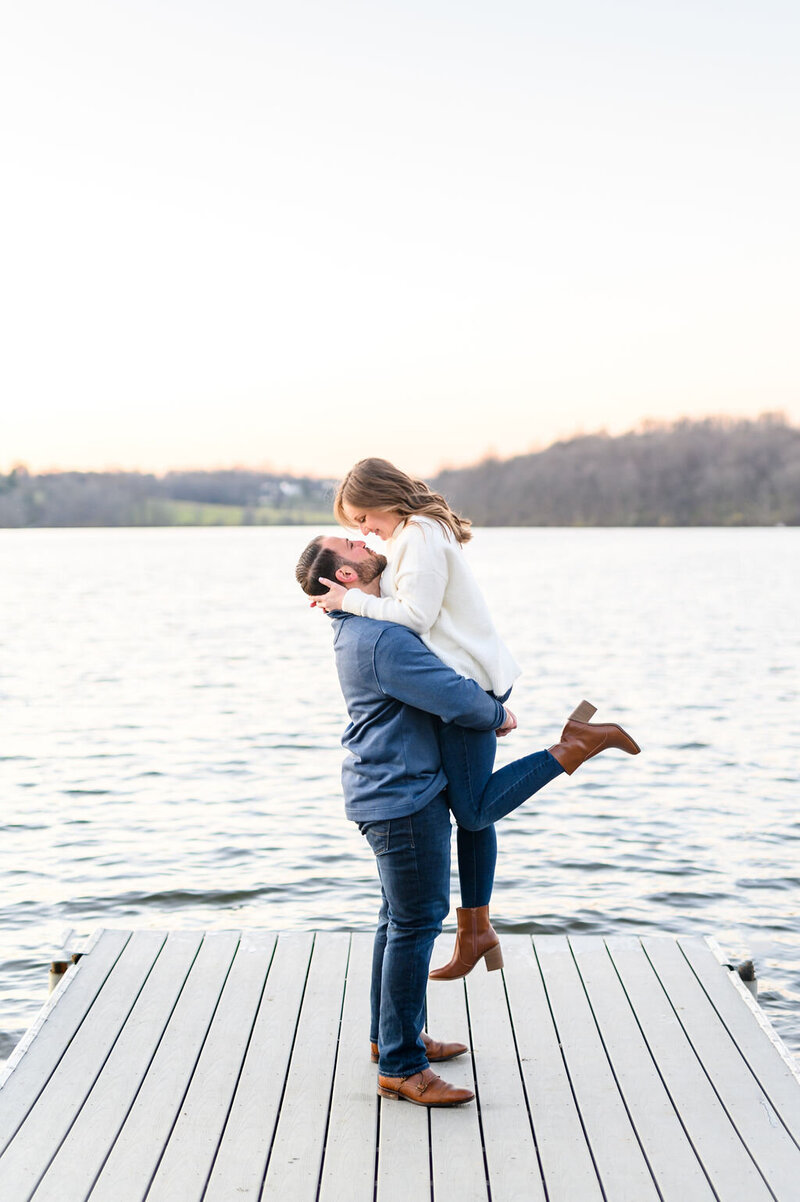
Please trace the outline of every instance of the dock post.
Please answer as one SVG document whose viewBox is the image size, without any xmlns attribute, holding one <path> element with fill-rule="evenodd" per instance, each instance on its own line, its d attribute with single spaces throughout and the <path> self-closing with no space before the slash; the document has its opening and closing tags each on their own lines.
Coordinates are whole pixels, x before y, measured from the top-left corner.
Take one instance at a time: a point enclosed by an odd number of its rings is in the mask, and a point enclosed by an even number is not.
<svg viewBox="0 0 800 1202">
<path fill-rule="evenodd" d="M 758 984 L 754 964 L 752 960 L 745 960 L 735 967 L 740 978 L 754 997 L 757 998 L 758 992 Z"/>
<path fill-rule="evenodd" d="M 48 978 L 49 987 L 47 992 L 51 994 L 60 982 L 62 976 L 71 965 L 77 963 L 81 956 L 80 952 L 68 950 L 78 942 L 74 929 L 64 930 L 60 943 L 60 947 L 55 953 L 50 963 Z"/>
</svg>

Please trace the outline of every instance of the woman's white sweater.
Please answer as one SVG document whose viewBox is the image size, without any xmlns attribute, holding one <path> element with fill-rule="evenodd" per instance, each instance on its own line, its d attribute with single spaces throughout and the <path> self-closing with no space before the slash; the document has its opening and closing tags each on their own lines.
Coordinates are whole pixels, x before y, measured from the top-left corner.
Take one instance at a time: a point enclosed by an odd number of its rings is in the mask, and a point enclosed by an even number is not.
<svg viewBox="0 0 800 1202">
<path fill-rule="evenodd" d="M 465 559 L 461 546 L 450 532 L 433 519 L 421 515 L 402 523 L 385 546 L 388 564 L 381 577 L 381 597 L 375 597 L 353 587 L 346 592 L 342 605 L 346 612 L 375 619 L 392 621 L 408 627 L 419 634 L 426 646 L 452 669 L 500 696 L 506 693 L 520 673 L 520 669 L 497 633 L 478 585 Z"/>
</svg>

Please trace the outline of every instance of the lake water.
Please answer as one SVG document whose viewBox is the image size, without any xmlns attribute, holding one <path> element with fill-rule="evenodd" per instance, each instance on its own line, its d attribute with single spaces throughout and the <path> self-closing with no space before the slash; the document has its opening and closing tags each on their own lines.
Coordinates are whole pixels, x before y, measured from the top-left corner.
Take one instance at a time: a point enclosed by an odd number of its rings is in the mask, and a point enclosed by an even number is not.
<svg viewBox="0 0 800 1202">
<path fill-rule="evenodd" d="M 98 925 L 254 927 L 273 929 L 370 929 L 378 896 L 373 855 L 344 815 L 339 780 L 344 711 L 335 676 L 328 619 L 308 607 L 293 578 L 294 563 L 310 532 L 291 528 L 0 531 L 0 1057 L 7 1055 L 46 997 L 48 951 L 64 926 L 87 934 Z M 501 630 L 525 670 L 513 693 L 520 730 L 499 744 L 498 763 L 556 741 L 566 714 L 585 696 L 599 706 L 598 718 L 620 719 L 644 748 L 637 758 L 611 753 L 556 781 L 502 823 L 493 914 L 500 931 L 616 933 L 681 932 L 713 935 L 733 959 L 755 958 L 762 1003 L 790 1048 L 800 1053 L 800 811 L 798 807 L 800 529 L 539 530 L 480 530 L 467 550 Z"/>
</svg>

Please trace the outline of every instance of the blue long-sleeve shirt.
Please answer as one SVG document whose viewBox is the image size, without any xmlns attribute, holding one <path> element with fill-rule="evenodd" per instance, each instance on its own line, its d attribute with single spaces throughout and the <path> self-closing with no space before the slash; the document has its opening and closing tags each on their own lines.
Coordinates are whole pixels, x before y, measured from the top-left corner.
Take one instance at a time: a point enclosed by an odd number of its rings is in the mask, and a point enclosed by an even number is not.
<svg viewBox="0 0 800 1202">
<path fill-rule="evenodd" d="M 447 782 L 441 766 L 438 736 L 438 719 L 478 730 L 494 730 L 505 720 L 504 707 L 473 681 L 459 676 L 427 649 L 416 634 L 402 626 L 336 611 L 331 615 L 337 671 L 350 719 L 341 741 L 348 753 L 341 773 L 347 816 L 357 822 L 401 817 L 420 810 L 446 787 Z"/>
</svg>

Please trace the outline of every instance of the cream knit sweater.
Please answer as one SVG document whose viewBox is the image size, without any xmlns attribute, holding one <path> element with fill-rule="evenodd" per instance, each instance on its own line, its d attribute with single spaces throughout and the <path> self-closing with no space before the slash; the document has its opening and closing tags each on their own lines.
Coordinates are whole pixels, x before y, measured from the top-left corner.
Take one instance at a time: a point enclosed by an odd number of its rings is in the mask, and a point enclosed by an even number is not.
<svg viewBox="0 0 800 1202">
<path fill-rule="evenodd" d="M 342 608 L 352 614 L 399 623 L 415 631 L 430 650 L 459 674 L 474 680 L 483 688 L 502 696 L 520 673 L 520 669 L 495 630 L 489 611 L 457 540 L 435 520 L 420 515 L 402 523 L 385 546 L 388 564 L 381 577 L 381 597 L 375 597 L 353 588 L 346 592 Z"/>
</svg>

